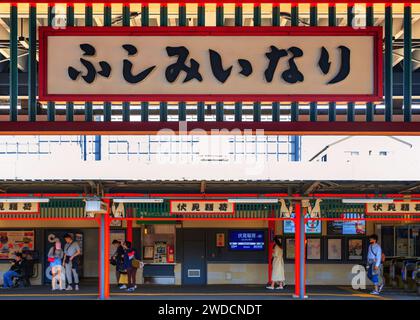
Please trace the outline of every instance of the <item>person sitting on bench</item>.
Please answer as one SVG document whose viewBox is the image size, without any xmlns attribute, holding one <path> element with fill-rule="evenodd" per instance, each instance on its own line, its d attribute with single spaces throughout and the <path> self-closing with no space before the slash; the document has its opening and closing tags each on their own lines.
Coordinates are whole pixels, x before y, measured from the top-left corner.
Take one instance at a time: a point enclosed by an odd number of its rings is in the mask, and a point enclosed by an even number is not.
<svg viewBox="0 0 420 320">
<path fill-rule="evenodd" d="M 13 278 L 16 277 L 21 277 L 25 270 L 25 260 L 22 255 L 22 253 L 16 253 L 15 255 L 15 259 L 12 264 L 10 268 L 3 276 L 3 288 L 12 288 L 13 286 Z"/>
</svg>

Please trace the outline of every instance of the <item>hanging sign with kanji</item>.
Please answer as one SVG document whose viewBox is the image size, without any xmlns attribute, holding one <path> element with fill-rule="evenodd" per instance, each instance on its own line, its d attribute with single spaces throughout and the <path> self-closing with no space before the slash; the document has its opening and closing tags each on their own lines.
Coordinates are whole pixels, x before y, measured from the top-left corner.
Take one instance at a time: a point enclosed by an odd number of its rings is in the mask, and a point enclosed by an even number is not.
<svg viewBox="0 0 420 320">
<path fill-rule="evenodd" d="M 395 201 L 392 203 L 366 203 L 366 212 L 372 214 L 372 213 L 379 214 L 383 213 L 390 214 L 394 213 L 395 214 L 420 214 L 420 201 Z"/>
<path fill-rule="evenodd" d="M 40 27 L 40 100 L 73 101 L 216 101 L 377 101 L 382 100 L 382 27 L 369 27 L 358 29 L 347 27 L 169 27 L 69 27 L 62 29 Z"/>
<path fill-rule="evenodd" d="M 170 214 L 225 214 L 235 214 L 235 207 L 234 203 L 229 202 L 226 200 L 170 200 Z"/>
<path fill-rule="evenodd" d="M 0 214 L 12 214 L 19 213 L 19 214 L 23 213 L 32 214 L 39 214 L 40 212 L 40 205 L 39 203 L 31 202 L 1 202 L 1 199 L 0 201 Z"/>
</svg>

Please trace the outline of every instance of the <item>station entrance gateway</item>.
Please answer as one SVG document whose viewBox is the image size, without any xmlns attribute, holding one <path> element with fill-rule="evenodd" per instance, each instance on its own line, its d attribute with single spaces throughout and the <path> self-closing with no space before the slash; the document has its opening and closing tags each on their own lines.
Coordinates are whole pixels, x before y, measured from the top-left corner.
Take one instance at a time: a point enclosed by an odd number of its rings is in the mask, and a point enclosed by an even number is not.
<svg viewBox="0 0 420 320">
<path fill-rule="evenodd" d="M 109 258 L 112 253 L 111 243 L 113 239 L 130 240 L 140 253 L 145 266 L 141 271 L 139 284 L 160 286 L 173 285 L 240 284 L 259 284 L 263 287 L 271 278 L 271 252 L 274 236 L 280 236 L 283 244 L 287 285 L 294 285 L 296 297 L 305 298 L 307 285 L 349 285 L 356 274 L 354 266 L 364 266 L 368 243 L 367 234 L 379 233 L 386 253 L 391 240 L 395 242 L 398 253 L 402 253 L 405 244 L 412 253 L 418 252 L 420 243 L 418 235 L 407 239 L 406 243 L 399 237 L 390 239 L 386 228 L 407 226 L 414 229 L 420 224 L 420 213 L 414 210 L 420 199 L 415 193 L 409 198 L 396 194 L 384 194 L 380 196 L 371 194 L 311 194 L 303 197 L 299 194 L 158 194 L 151 196 L 143 194 L 104 194 L 102 200 L 106 205 L 106 211 L 89 218 L 92 213 L 86 212 L 85 201 L 91 201 L 93 195 L 83 194 L 37 194 L 3 195 L 0 199 L 4 204 L 15 203 L 19 205 L 30 202 L 39 204 L 39 212 L 2 212 L 1 219 L 1 233 L 23 230 L 34 234 L 29 250 L 34 258 L 39 274 L 44 274 L 43 279 L 33 279 L 37 283 L 48 283 L 48 264 L 41 258 L 49 249 L 48 240 L 53 234 L 58 237 L 60 233 L 73 231 L 81 245 L 85 271 L 81 271 L 81 277 L 99 277 L 99 298 L 107 298 L 112 296 L 110 289 L 116 282 L 114 269 L 109 263 Z M 412 281 L 397 271 L 392 279 L 385 279 L 389 284 L 396 280 L 403 288 L 413 287 Z M 214 212 L 198 213 L 199 208 L 210 209 L 210 203 L 224 210 Z M 402 261 L 393 266 L 406 268 L 409 261 Z M 411 263 L 418 263 L 413 253 Z M 408 250 L 403 256 L 410 257 Z M 393 274 L 387 271 L 386 278 Z M 387 212 L 390 207 L 393 213 Z"/>
</svg>

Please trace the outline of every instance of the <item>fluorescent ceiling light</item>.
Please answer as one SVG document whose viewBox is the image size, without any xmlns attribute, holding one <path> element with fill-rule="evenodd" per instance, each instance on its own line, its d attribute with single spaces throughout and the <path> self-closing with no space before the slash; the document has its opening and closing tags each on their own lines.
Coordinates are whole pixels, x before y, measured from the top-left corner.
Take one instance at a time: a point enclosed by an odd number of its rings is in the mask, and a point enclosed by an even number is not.
<svg viewBox="0 0 420 320">
<path fill-rule="evenodd" d="M 228 199 L 228 202 L 233 203 L 277 203 L 280 201 L 276 198 L 234 198 L 232 199 Z"/>
<path fill-rule="evenodd" d="M 164 201 L 164 199 L 158 198 L 116 198 L 112 200 L 117 203 L 163 203 Z"/>
<path fill-rule="evenodd" d="M 363 199 L 342 199 L 342 203 L 351 203 L 355 204 L 374 203 L 393 203 L 393 199 L 386 199 L 382 198 L 376 199 L 369 198 L 371 199 L 365 199 L 361 198 Z"/>
<path fill-rule="evenodd" d="M 0 196 L 0 202 L 7 203 L 15 203 L 20 202 L 31 203 L 47 203 L 51 200 L 47 198 L 1 198 Z"/>
</svg>

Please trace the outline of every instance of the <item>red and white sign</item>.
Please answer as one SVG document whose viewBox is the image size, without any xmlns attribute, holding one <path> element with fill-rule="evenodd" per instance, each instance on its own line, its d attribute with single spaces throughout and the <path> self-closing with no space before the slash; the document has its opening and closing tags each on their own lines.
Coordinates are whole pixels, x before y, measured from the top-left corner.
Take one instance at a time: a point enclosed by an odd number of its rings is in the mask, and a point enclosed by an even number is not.
<svg viewBox="0 0 420 320">
<path fill-rule="evenodd" d="M 8 201 L 6 202 L 2 202 L 0 198 L 0 214 L 40 214 L 40 203 L 36 202 L 12 202 Z"/>
<path fill-rule="evenodd" d="M 351 27 L 150 27 L 67 27 L 63 29 L 55 29 L 51 27 L 40 27 L 39 97 L 45 101 L 378 101 L 382 100 L 382 27 L 370 27 L 355 29 Z"/>
<path fill-rule="evenodd" d="M 227 201 L 228 200 L 170 200 L 170 214 L 175 214 L 179 215 L 186 214 L 218 214 L 226 214 L 233 215 L 235 212 L 235 204 Z"/>
</svg>

